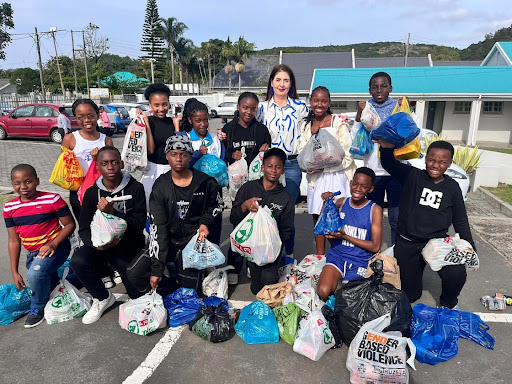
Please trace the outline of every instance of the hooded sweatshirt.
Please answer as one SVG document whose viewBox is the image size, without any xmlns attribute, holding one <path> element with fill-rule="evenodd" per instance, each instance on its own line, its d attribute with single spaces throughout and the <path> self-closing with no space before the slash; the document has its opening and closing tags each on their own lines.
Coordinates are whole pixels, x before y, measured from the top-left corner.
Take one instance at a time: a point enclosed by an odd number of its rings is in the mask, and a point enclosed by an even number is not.
<svg viewBox="0 0 512 384">
<path fill-rule="evenodd" d="M 178 188 L 172 180 L 172 171 L 163 174 L 155 181 L 150 198 L 150 236 L 149 255 L 152 261 L 151 276 L 162 277 L 165 266 L 175 255 L 169 255 L 169 249 L 182 249 L 203 224 L 210 228 L 216 216 L 223 213 L 223 201 L 219 191 L 218 185 L 215 179 L 200 171 L 192 169 L 193 175 L 191 183 L 187 190 L 189 194 L 188 204 L 186 214 L 179 210 L 176 188 Z"/>
<path fill-rule="evenodd" d="M 382 166 L 402 184 L 403 190 L 399 208 L 398 231 L 401 236 L 407 239 L 418 242 L 425 242 L 434 238 L 445 238 L 452 223 L 455 231 L 461 238 L 467 241 L 475 248 L 461 191 L 457 182 L 445 174 L 443 180 L 437 184 L 431 179 L 426 170 L 421 170 L 398 161 L 394 158 L 393 149 L 387 149 L 380 147 Z"/>
<path fill-rule="evenodd" d="M 92 247 L 91 234 L 90 226 L 97 208 L 97 205 L 101 197 L 113 197 L 118 196 L 131 195 L 132 199 L 114 203 L 114 210 L 113 215 L 126 220 L 128 227 L 118 246 L 122 246 L 139 250 L 144 244 L 145 239 L 143 232 L 145 226 L 147 214 L 144 189 L 142 185 L 127 173 L 122 172 L 122 180 L 118 187 L 112 192 L 108 191 L 103 183 L 103 177 L 98 178 L 95 184 L 87 189 L 84 195 L 79 221 L 79 234 L 81 239 L 85 245 Z"/>
<path fill-rule="evenodd" d="M 246 128 L 242 126 L 233 120 L 225 125 L 221 130 L 227 135 L 226 139 L 222 142 L 226 148 L 225 160 L 228 165 L 236 161 L 232 158 L 232 154 L 237 151 L 241 151 L 241 148 L 245 148 L 246 158 L 247 164 L 250 165 L 253 159 L 256 157 L 261 146 L 266 143 L 270 148 L 271 142 L 271 136 L 266 126 L 255 119 L 253 119 L 249 126 Z"/>
<path fill-rule="evenodd" d="M 293 198 L 280 183 L 273 189 L 266 191 L 263 186 L 263 178 L 248 182 L 243 185 L 238 192 L 232 207 L 230 218 L 231 223 L 236 226 L 246 217 L 249 212 L 242 212 L 241 206 L 245 201 L 254 197 L 259 197 L 263 199 L 257 203 L 262 207 L 268 206 L 276 220 L 281 240 L 283 244 L 291 237 L 294 227 L 294 222 L 295 210 Z"/>
</svg>

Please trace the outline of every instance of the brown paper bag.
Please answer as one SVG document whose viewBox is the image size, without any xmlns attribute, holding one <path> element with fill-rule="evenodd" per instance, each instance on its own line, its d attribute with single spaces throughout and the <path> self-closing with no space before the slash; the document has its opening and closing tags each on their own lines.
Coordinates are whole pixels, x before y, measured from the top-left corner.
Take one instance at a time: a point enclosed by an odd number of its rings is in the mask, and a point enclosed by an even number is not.
<svg viewBox="0 0 512 384">
<path fill-rule="evenodd" d="M 272 308 L 282 306 L 284 297 L 290 295 L 292 292 L 292 286 L 289 282 L 276 283 L 278 284 L 268 285 L 264 286 L 256 296 L 257 299 L 263 302 Z"/>
<path fill-rule="evenodd" d="M 383 260 L 383 271 L 384 275 L 382 281 L 384 283 L 389 283 L 398 289 L 401 289 L 400 271 L 396 259 L 392 256 L 382 253 L 377 254 L 369 261 L 365 278 L 369 277 L 373 274 L 373 270 L 370 268 L 370 264 L 376 260 Z"/>
</svg>

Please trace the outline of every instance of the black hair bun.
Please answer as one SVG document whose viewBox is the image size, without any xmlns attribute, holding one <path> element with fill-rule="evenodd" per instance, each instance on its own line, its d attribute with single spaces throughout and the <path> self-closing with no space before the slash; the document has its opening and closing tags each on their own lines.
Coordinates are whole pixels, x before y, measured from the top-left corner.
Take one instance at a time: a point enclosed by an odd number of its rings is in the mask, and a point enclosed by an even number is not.
<svg viewBox="0 0 512 384">
<path fill-rule="evenodd" d="M 169 87 L 162 83 L 154 83 L 149 85 L 146 89 L 144 93 L 145 99 L 149 101 L 151 95 L 155 93 L 159 93 L 167 95 L 167 97 L 169 97 L 171 93 Z"/>
</svg>

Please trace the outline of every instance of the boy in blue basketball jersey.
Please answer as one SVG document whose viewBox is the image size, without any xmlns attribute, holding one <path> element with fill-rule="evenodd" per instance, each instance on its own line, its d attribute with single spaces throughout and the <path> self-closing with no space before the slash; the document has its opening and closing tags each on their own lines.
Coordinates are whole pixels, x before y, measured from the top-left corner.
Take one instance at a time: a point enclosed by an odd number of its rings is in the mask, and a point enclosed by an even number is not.
<svg viewBox="0 0 512 384">
<path fill-rule="evenodd" d="M 326 264 L 321 273 L 317 289 L 317 293 L 323 300 L 327 300 L 330 295 L 334 293 L 340 279 L 345 283 L 351 280 L 365 277 L 368 262 L 374 254 L 379 251 L 382 239 L 382 208 L 367 198 L 367 194 L 372 193 L 375 176 L 374 171 L 366 167 L 361 167 L 356 170 L 354 177 L 350 184 L 351 197 L 336 200 L 336 205 L 340 210 L 340 216 L 345 220 L 345 227 L 325 237 L 332 240 L 331 250 L 326 254 Z M 321 195 L 324 200 L 332 196 L 332 192 L 326 192 Z"/>
</svg>

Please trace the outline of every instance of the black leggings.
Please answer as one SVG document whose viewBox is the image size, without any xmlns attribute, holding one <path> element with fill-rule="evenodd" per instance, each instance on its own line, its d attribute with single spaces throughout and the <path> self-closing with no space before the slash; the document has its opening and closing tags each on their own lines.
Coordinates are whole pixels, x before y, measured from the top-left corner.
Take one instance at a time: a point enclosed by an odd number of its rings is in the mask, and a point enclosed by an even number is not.
<svg viewBox="0 0 512 384">
<path fill-rule="evenodd" d="M 406 240 L 398 234 L 394 250 L 394 254 L 400 268 L 400 274 L 402 289 L 406 294 L 411 303 L 417 301 L 422 295 L 422 281 L 423 271 L 426 264 L 422 256 L 421 252 L 427 242 L 414 242 Z M 446 266 L 437 272 L 442 281 L 442 289 L 439 304 L 447 308 L 452 308 L 458 304 L 458 297 L 466 281 L 466 268 L 462 265 L 454 265 L 452 266 Z"/>
</svg>

